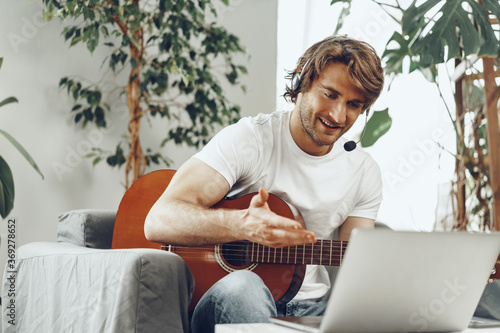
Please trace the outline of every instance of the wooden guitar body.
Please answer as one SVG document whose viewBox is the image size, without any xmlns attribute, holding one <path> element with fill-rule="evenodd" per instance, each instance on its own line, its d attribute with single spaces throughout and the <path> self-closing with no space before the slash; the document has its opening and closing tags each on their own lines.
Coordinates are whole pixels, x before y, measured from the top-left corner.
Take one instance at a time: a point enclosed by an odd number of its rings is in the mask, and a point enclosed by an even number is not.
<svg viewBox="0 0 500 333">
<path fill-rule="evenodd" d="M 301 286 L 305 272 L 305 264 L 257 264 L 249 262 L 245 259 L 234 259 L 230 252 L 233 246 L 247 246 L 248 242 L 232 243 L 214 246 L 194 247 L 170 246 L 148 241 L 144 234 L 144 221 L 150 209 L 164 191 L 170 182 L 175 172 L 171 170 L 159 170 L 148 174 L 142 177 L 133 184 L 125 194 L 119 206 L 115 223 L 112 245 L 112 249 L 127 248 L 142 248 L 163 249 L 178 254 L 186 263 L 190 269 L 195 279 L 195 287 L 190 306 L 191 311 L 204 293 L 214 284 L 232 271 L 245 269 L 253 271 L 259 275 L 271 292 L 276 303 L 287 302 L 293 298 Z M 214 208 L 243 209 L 248 208 L 253 193 L 248 195 L 232 200 L 223 200 L 214 206 Z M 293 218 L 293 214 L 287 204 L 274 195 L 270 195 L 268 202 L 270 209 L 280 215 Z"/>
</svg>

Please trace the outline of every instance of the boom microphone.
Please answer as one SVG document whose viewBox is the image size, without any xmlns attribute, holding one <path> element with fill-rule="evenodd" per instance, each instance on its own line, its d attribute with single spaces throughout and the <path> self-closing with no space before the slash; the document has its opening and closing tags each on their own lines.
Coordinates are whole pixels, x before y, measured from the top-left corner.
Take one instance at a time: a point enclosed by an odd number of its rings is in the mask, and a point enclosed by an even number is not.
<svg viewBox="0 0 500 333">
<path fill-rule="evenodd" d="M 353 150 L 357 147 L 357 143 L 351 140 L 351 141 L 346 142 L 344 145 L 344 149 L 348 152 L 352 151 Z M 359 144 L 359 141 L 358 142 Z"/>
<path fill-rule="evenodd" d="M 357 142 L 358 144 L 362 139 L 365 133 L 367 122 L 368 117 L 370 109 L 369 108 L 366 112 L 365 123 L 360 139 L 356 142 L 352 141 L 352 140 L 345 143 L 344 146 L 345 151 L 349 152 L 354 150 L 357 146 Z"/>
</svg>

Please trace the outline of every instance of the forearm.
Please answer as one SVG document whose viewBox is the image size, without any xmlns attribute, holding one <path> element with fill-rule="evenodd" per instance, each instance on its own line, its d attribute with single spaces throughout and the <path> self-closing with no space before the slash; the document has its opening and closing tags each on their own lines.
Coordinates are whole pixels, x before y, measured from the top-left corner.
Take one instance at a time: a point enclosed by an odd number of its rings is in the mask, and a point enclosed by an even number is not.
<svg viewBox="0 0 500 333">
<path fill-rule="evenodd" d="M 365 218 L 357 217 L 352 217 L 352 216 L 347 218 L 345 222 L 339 227 L 339 240 L 344 241 L 349 241 L 351 233 L 355 228 L 372 229 L 374 228 L 374 220 Z"/>
<path fill-rule="evenodd" d="M 241 221 L 245 211 L 240 210 L 218 209 L 213 209 L 182 201 L 178 200 L 158 205 L 154 205 L 147 217 L 145 223 L 145 235 L 148 240 L 156 242 L 175 245 L 194 246 L 200 246 L 210 244 L 223 243 L 238 240 L 242 237 L 238 232 L 238 221 Z"/>
</svg>

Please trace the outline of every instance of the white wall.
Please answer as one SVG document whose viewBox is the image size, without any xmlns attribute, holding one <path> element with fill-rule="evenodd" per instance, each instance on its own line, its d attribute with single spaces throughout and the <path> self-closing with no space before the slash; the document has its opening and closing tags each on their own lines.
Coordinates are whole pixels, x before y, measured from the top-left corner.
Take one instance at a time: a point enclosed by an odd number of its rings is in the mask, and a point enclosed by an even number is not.
<svg viewBox="0 0 500 333">
<path fill-rule="evenodd" d="M 56 241 L 57 214 L 73 209 L 90 208 L 117 209 L 123 193 L 124 170 L 110 169 L 104 162 L 93 168 L 91 160 L 80 157 L 86 153 L 92 140 L 100 148 L 110 150 L 121 135 L 125 134 L 126 112 L 123 105 L 113 105 L 118 116 L 109 130 L 97 131 L 92 127 L 81 129 L 74 126 L 69 112 L 73 103 L 64 91 L 59 91 L 58 82 L 62 76 L 75 75 L 96 80 L 100 78 L 99 68 L 106 50 L 98 49 L 92 57 L 83 46 L 69 48 L 60 35 L 63 27 L 58 19 L 48 23 L 42 21 L 41 1 L 2 0 L 0 4 L 1 20 L 0 56 L 5 58 L 0 74 L 0 99 L 10 96 L 17 96 L 19 103 L 0 108 L 0 128 L 14 136 L 34 158 L 45 176 L 43 181 L 18 152 L 0 136 L 0 153 L 13 169 L 16 191 L 15 206 L 9 217 L 18 219 L 18 246 L 33 241 Z M 275 110 L 276 34 L 277 0 L 234 0 L 228 8 L 221 4 L 220 17 L 227 28 L 239 37 L 251 56 L 247 64 L 245 58 L 241 58 L 242 63 L 247 65 L 249 73 L 243 80 L 249 91 L 245 95 L 237 88 L 230 89 L 229 98 L 242 106 L 242 115 L 250 115 Z M 196 150 L 179 147 L 168 146 L 164 151 L 174 162 L 172 167 L 176 168 L 193 154 Z M 0 225 L 0 232 L 6 233 L 6 221 Z M 143 140 L 148 141 L 149 134 L 145 130 Z M 0 264 L 2 268 L 5 256 Z"/>
</svg>

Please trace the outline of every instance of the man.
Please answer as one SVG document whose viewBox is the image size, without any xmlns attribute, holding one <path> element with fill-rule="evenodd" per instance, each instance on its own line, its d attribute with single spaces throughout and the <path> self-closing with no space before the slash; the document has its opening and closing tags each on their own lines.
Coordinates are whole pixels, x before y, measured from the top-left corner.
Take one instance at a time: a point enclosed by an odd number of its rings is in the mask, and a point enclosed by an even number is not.
<svg viewBox="0 0 500 333">
<path fill-rule="evenodd" d="M 151 209 L 145 224 L 146 237 L 152 241 L 179 245 L 196 246 L 246 240 L 274 247 L 290 246 L 313 243 L 318 239 L 330 239 L 337 228 L 339 240 L 348 240 L 353 228 L 372 228 L 381 200 L 381 180 L 379 168 L 370 156 L 360 148 L 350 151 L 343 148 L 346 141 L 342 136 L 354 123 L 358 117 L 374 103 L 383 88 L 383 72 L 379 58 L 368 44 L 345 37 L 331 36 L 311 46 L 299 60 L 297 67 L 289 76 L 293 84 L 286 89 L 285 97 L 296 103 L 292 112 L 280 112 L 243 119 L 236 124 L 227 127 L 214 137 L 204 149 L 189 160 L 179 169 L 163 194 Z M 326 304 L 321 300 L 330 288 L 329 276 L 323 266 L 307 266 L 306 276 L 298 293 L 291 302 L 277 309 L 270 292 L 256 274 L 245 271 L 230 274 L 215 284 L 202 298 L 194 310 L 192 324 L 193 332 L 212 332 L 216 323 L 239 322 L 265 322 L 269 316 L 284 315 L 322 315 Z M 209 208 L 225 197 L 237 197 L 250 192 L 257 192 L 246 210 L 223 210 Z M 273 193 L 289 203 L 294 210 L 295 220 L 282 217 L 270 211 L 267 203 L 268 193 Z"/>
</svg>

